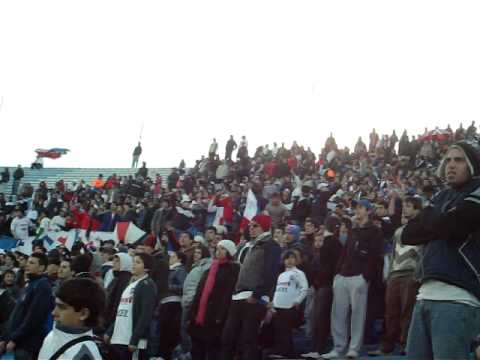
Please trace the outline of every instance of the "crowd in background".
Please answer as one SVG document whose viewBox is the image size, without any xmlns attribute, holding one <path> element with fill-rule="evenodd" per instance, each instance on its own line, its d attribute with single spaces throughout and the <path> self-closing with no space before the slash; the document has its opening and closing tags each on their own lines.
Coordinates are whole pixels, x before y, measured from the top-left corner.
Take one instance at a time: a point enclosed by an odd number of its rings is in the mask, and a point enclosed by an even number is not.
<svg viewBox="0 0 480 360">
<path fill-rule="evenodd" d="M 42 182 L 37 189 L 22 183 L 23 174 L 20 165 L 13 175 L 15 179 L 10 200 L 0 193 L 0 234 L 21 241 L 44 231 L 87 230 L 113 232 L 119 222 L 131 222 L 148 234 L 138 242 L 131 244 L 106 241 L 97 247 L 78 242 L 70 249 L 63 245 L 48 251 L 42 241 L 36 241 L 32 254 L 7 252 L 0 255 L 1 288 L 0 293 L 0 351 L 15 351 L 18 359 L 50 358 L 61 349 L 60 359 L 72 358 L 83 352 L 88 360 L 113 355 L 119 359 L 141 358 L 184 359 L 257 359 L 263 354 L 272 358 L 287 358 L 298 354 L 293 338 L 293 332 L 303 332 L 310 347 L 304 358 L 358 358 L 364 344 L 381 344 L 371 355 L 388 355 L 395 351 L 405 353 L 412 314 L 421 283 L 418 273 L 423 254 L 423 245 L 403 240 L 405 227 L 434 202 L 434 195 L 447 187 L 437 170 L 452 144 L 463 140 L 476 141 L 477 131 L 473 122 L 468 128 L 435 130 L 411 137 L 407 133 L 382 135 L 373 130 L 366 142 L 360 137 L 353 150 L 339 147 L 331 133 L 319 154 L 296 142 L 290 147 L 275 143 L 250 149 L 245 135 L 237 143 L 231 135 L 222 154 L 215 138 L 204 156 L 188 169 L 184 161 L 164 180 L 159 174 L 151 178 L 145 162 L 133 177 L 100 176 L 91 183 Z M 136 167 L 142 152 L 140 142 L 133 152 L 132 167 Z M 6 168 L 1 177 L 3 184 L 11 179 Z M 253 203 L 256 209 L 250 218 L 245 216 Z M 71 343 L 83 335 L 84 342 Z"/>
</svg>

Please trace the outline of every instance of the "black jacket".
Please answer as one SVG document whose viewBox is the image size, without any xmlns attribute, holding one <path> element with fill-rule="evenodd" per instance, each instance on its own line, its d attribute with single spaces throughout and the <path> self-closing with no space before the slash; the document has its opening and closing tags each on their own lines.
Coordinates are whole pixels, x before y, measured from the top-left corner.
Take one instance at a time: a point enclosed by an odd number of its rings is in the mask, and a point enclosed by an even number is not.
<svg viewBox="0 0 480 360">
<path fill-rule="evenodd" d="M 130 345 L 134 346 L 138 346 L 139 341 L 142 339 L 148 339 L 150 334 L 150 324 L 154 313 L 156 294 L 156 285 L 150 277 L 146 277 L 137 284 L 134 291 L 132 316 L 133 322 L 133 329 L 130 341 Z M 113 323 L 107 333 L 110 337 L 113 333 L 115 323 Z"/>
<path fill-rule="evenodd" d="M 364 227 L 359 227 L 353 228 L 343 249 L 338 265 L 338 274 L 348 277 L 362 275 L 368 283 L 374 278 L 379 264 L 382 260 L 383 244 L 383 236 L 381 230 L 371 223 L 367 223 Z"/>
<path fill-rule="evenodd" d="M 43 341 L 48 332 L 47 323 L 50 315 L 54 307 L 54 299 L 49 281 L 46 276 L 39 276 L 31 279 L 23 295 L 18 301 L 9 319 L 6 334 L 3 339 L 5 341 L 12 341 L 16 343 L 17 347 L 35 353 L 40 350 Z"/>
<path fill-rule="evenodd" d="M 237 263 L 230 262 L 219 266 L 216 277 L 215 284 L 209 297 L 206 313 L 205 324 L 202 326 L 196 324 L 196 318 L 199 308 L 200 301 L 210 270 L 206 271 L 203 275 L 196 292 L 189 315 L 190 326 L 189 331 L 192 337 L 199 338 L 205 340 L 220 338 L 222 334 L 223 329 L 228 313 L 229 308 L 240 268 Z"/>
<path fill-rule="evenodd" d="M 311 282 L 316 290 L 323 287 L 331 287 L 337 266 L 343 247 L 337 237 L 332 236 L 325 237 L 323 246 L 319 249 L 315 251 L 311 269 Z"/>
<path fill-rule="evenodd" d="M 17 168 L 14 173 L 13 176 L 15 180 L 19 180 L 23 178 L 24 176 L 24 172 L 22 168 Z"/>
<path fill-rule="evenodd" d="M 449 188 L 436 195 L 432 201 L 433 206 L 426 208 L 421 214 L 406 225 L 402 234 L 402 243 L 409 245 L 418 245 L 425 244 L 419 275 L 423 282 L 430 279 L 434 279 L 460 287 L 470 292 L 480 300 L 480 180 L 475 180 L 458 189 Z"/>
<path fill-rule="evenodd" d="M 119 271 L 115 273 L 115 277 L 108 286 L 106 290 L 107 294 L 107 307 L 105 317 L 105 327 L 108 328 L 115 321 L 117 309 L 119 305 L 121 298 L 122 294 L 125 289 L 129 284 L 131 279 L 131 272 L 127 271 Z"/>
</svg>

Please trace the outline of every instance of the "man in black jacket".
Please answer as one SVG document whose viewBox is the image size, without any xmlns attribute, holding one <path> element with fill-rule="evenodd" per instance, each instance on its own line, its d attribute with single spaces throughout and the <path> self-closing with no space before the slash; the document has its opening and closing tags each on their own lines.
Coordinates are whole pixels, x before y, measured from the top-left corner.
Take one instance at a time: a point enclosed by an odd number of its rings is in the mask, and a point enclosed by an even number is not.
<svg viewBox="0 0 480 360">
<path fill-rule="evenodd" d="M 461 140 L 450 147 L 438 170 L 438 175 L 446 180 L 448 188 L 438 193 L 420 215 L 407 224 L 402 234 L 402 243 L 409 245 L 425 245 L 420 268 L 421 285 L 414 310 L 407 342 L 408 359 L 465 359 L 469 357 L 472 339 L 480 332 L 480 249 L 479 245 L 480 217 L 480 154 L 478 143 L 471 143 Z"/>
<path fill-rule="evenodd" d="M 139 159 L 141 154 L 142 154 L 142 149 L 140 141 L 137 146 L 135 148 L 133 153 L 132 168 L 137 168 Z"/>
<path fill-rule="evenodd" d="M 249 224 L 250 236 L 255 239 L 253 245 L 245 259 L 239 274 L 223 334 L 221 360 L 230 360 L 234 358 L 238 338 L 240 338 L 240 345 L 243 360 L 259 360 L 257 341 L 260 324 L 266 312 L 266 305 L 269 301 L 269 296 L 274 288 L 279 269 L 281 250 L 277 242 L 273 240 L 270 232 L 271 220 L 268 215 L 256 215 Z"/>
<path fill-rule="evenodd" d="M 226 147 L 225 160 L 231 160 L 231 158 L 233 151 L 237 148 L 237 144 L 234 139 L 233 136 L 232 134 L 227 142 Z"/>
<path fill-rule="evenodd" d="M 54 299 L 51 287 L 47 277 L 43 275 L 46 269 L 48 263 L 47 258 L 44 254 L 38 254 L 34 253 L 29 257 L 25 272 L 29 279 L 29 283 L 25 291 L 25 293 L 17 303 L 9 319 L 6 334 L 0 343 L 0 352 L 7 351 L 15 351 L 16 359 L 34 359 L 37 357 L 43 341 L 50 329 L 48 327 L 48 320 L 54 307 Z"/>
<path fill-rule="evenodd" d="M 13 172 L 13 177 L 14 179 L 12 185 L 12 195 L 17 195 L 18 190 L 21 180 L 24 176 L 24 172 L 20 164 L 18 166 L 14 173 Z"/>
<path fill-rule="evenodd" d="M 359 200 L 356 206 L 356 227 L 352 229 L 345 246 L 338 264 L 337 271 L 333 284 L 333 302 L 331 324 L 331 329 L 334 342 L 334 349 L 329 353 L 321 356 L 325 359 L 335 359 L 340 357 L 348 350 L 346 357 L 351 358 L 357 358 L 363 342 L 364 329 L 366 317 L 369 284 L 374 278 L 378 263 L 381 259 L 383 240 L 381 230 L 372 224 L 369 218 L 373 205 L 367 200 Z M 348 322 L 348 315 L 351 310 L 351 320 Z M 348 328 L 350 326 L 350 342 Z"/>
</svg>

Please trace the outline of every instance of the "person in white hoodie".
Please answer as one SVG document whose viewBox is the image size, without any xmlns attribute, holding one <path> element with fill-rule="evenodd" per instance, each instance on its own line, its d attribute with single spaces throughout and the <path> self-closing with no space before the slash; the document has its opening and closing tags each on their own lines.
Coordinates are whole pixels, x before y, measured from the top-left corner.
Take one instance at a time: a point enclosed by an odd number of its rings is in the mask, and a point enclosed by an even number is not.
<svg viewBox="0 0 480 360">
<path fill-rule="evenodd" d="M 305 275 L 303 271 L 299 270 L 296 266 L 299 260 L 295 251 L 287 250 L 283 256 L 283 263 L 286 269 L 278 277 L 276 288 L 273 300 L 273 305 L 275 312 L 273 319 L 274 335 L 274 347 L 273 352 L 270 358 L 281 358 L 293 356 L 293 350 L 292 329 L 296 319 L 301 315 L 300 305 L 305 300 L 309 286 Z"/>
<path fill-rule="evenodd" d="M 24 211 L 20 208 L 16 208 L 15 213 L 15 218 L 12 220 L 10 229 L 13 236 L 16 240 L 27 240 L 29 235 L 29 229 L 33 227 L 33 224 L 30 219 L 24 216 Z"/>
<path fill-rule="evenodd" d="M 105 308 L 105 294 L 101 286 L 93 280 L 86 278 L 74 278 L 63 283 L 57 291 L 53 315 L 55 323 L 53 330 L 45 337 L 38 359 L 63 360 L 77 359 L 88 360 L 93 360 L 102 359 L 100 352 L 94 341 L 92 329 L 99 325 L 99 320 L 103 313 Z"/>
<path fill-rule="evenodd" d="M 130 283 L 132 275 L 132 269 L 133 261 L 130 255 L 126 253 L 120 253 L 120 252 L 113 256 L 113 267 L 109 271 L 112 275 L 112 280 L 106 289 L 107 297 L 107 308 L 105 316 L 105 324 L 106 328 L 110 327 L 115 320 L 117 314 L 117 310 L 123 293 L 124 291 Z"/>
</svg>

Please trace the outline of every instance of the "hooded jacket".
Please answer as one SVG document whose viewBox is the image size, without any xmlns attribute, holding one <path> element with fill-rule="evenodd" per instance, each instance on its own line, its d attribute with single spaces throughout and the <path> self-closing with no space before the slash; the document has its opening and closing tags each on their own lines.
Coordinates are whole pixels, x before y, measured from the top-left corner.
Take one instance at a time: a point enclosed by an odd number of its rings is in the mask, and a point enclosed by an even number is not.
<svg viewBox="0 0 480 360">
<path fill-rule="evenodd" d="M 190 306 L 195 296 L 196 291 L 201 279 L 203 275 L 210 267 L 212 262 L 212 258 L 202 258 L 197 263 L 193 264 L 192 269 L 188 274 L 184 282 L 183 286 L 182 307 L 185 308 Z"/>
<path fill-rule="evenodd" d="M 427 207 L 420 215 L 410 221 L 405 227 L 401 238 L 403 243 L 409 245 L 420 245 L 425 244 L 423 257 L 420 266 L 419 275 L 422 282 L 433 279 L 463 288 L 473 294 L 480 300 L 480 180 L 475 179 L 461 187 L 444 189 L 432 199 L 432 206 Z"/>
<path fill-rule="evenodd" d="M 117 253 L 116 256 L 118 256 L 120 260 L 120 271 L 114 271 L 114 278 L 107 288 L 107 308 L 105 316 L 105 324 L 108 328 L 115 320 L 117 310 L 122 294 L 125 289 L 129 284 L 131 279 L 132 260 L 129 254 L 123 253 Z"/>
</svg>

